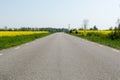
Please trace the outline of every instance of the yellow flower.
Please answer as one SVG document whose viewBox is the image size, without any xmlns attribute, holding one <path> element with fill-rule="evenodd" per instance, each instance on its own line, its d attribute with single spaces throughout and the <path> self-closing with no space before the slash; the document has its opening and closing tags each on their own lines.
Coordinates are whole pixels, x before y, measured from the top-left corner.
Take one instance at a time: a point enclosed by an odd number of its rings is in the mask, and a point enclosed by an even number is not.
<svg viewBox="0 0 120 80">
<path fill-rule="evenodd" d="M 48 31 L 0 31 L 0 36 L 14 36 L 25 35 L 36 34 L 49 33 Z"/>
<path fill-rule="evenodd" d="M 104 35 L 107 35 L 113 31 L 111 30 L 78 30 L 78 35 L 82 35 L 80 34 L 85 35 L 88 33 L 100 33 Z M 74 33 L 75 33 L 75 32 L 74 31 Z"/>
</svg>

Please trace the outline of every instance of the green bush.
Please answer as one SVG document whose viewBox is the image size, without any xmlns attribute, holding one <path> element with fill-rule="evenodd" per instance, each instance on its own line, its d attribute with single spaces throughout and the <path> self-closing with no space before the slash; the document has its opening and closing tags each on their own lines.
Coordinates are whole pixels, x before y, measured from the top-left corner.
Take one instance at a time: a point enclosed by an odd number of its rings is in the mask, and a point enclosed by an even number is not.
<svg viewBox="0 0 120 80">
<path fill-rule="evenodd" d="M 115 32 L 110 33 L 108 37 L 113 40 L 117 40 L 120 39 L 120 29 L 116 27 L 114 31 Z"/>
</svg>

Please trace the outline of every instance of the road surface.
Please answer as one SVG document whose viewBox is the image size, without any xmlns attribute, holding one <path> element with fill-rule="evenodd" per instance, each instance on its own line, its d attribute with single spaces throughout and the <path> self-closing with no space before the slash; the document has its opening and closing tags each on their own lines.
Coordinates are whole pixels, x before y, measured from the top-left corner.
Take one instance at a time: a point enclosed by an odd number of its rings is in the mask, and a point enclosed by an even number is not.
<svg viewBox="0 0 120 80">
<path fill-rule="evenodd" d="M 53 34 L 44 38 L 38 39 L 29 43 L 24 44 L 19 46 L 3 50 L 0 51 L 0 80 L 120 80 L 120 51 L 115 49 L 88 41 L 80 38 L 63 33 L 57 33 Z"/>
</svg>

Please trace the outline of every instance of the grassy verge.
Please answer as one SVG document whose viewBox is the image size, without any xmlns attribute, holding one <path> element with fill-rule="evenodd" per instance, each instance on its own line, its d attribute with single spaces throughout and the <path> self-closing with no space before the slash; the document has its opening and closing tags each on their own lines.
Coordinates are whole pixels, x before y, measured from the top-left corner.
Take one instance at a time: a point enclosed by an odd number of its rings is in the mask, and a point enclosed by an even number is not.
<svg viewBox="0 0 120 80">
<path fill-rule="evenodd" d="M 35 39 L 43 37 L 51 34 L 52 33 L 42 33 L 44 34 L 39 34 L 25 35 L 17 36 L 9 37 L 5 36 L 7 37 L 0 37 L 0 50 L 3 49 L 8 48 L 22 44 L 27 42 L 35 40 Z"/>
<path fill-rule="evenodd" d="M 120 40 L 112 40 L 106 37 L 94 36 L 84 36 L 72 34 L 74 35 L 88 40 L 99 43 L 100 44 L 106 45 L 120 50 Z"/>
</svg>

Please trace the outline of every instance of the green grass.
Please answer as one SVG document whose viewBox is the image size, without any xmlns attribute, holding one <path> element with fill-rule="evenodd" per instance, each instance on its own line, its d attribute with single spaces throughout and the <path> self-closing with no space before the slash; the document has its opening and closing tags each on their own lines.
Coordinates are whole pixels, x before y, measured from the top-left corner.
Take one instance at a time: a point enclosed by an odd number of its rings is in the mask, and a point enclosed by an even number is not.
<svg viewBox="0 0 120 80">
<path fill-rule="evenodd" d="M 106 37 L 94 36 L 85 36 L 75 35 L 74 33 L 74 35 L 88 40 L 101 44 L 109 46 L 120 50 L 120 40 L 112 40 Z"/>
<path fill-rule="evenodd" d="M 18 36 L 10 37 L 0 37 L 0 50 L 3 49 L 8 48 L 19 45 L 25 43 L 32 41 L 38 38 L 42 38 L 42 37 L 52 34 L 50 33 L 42 33 L 44 34 L 39 34 L 25 35 Z"/>
</svg>

